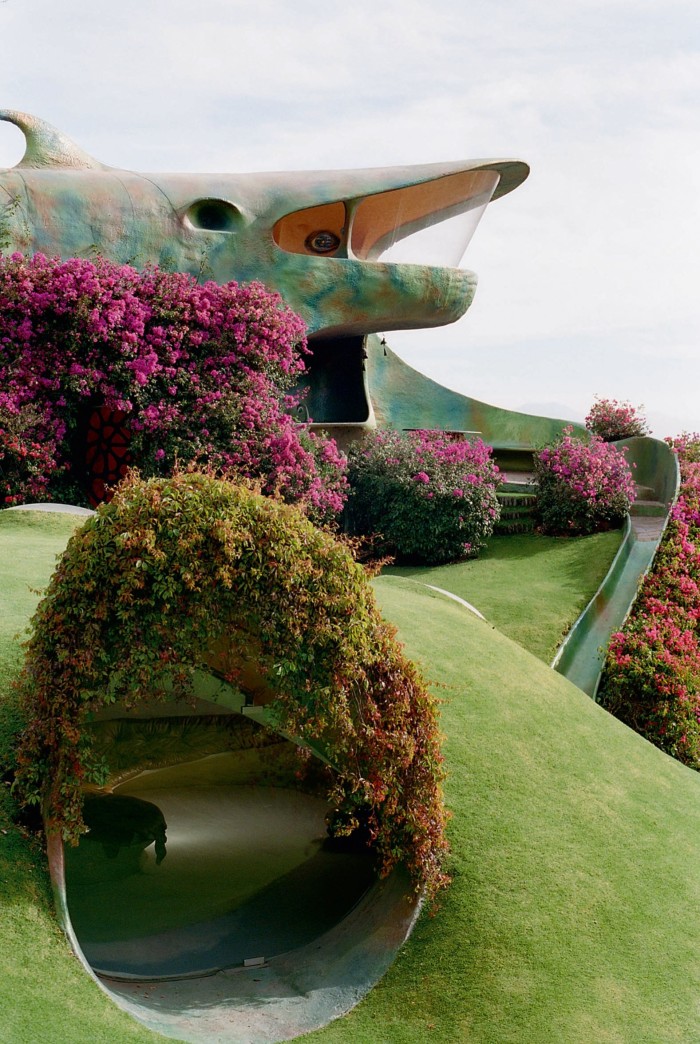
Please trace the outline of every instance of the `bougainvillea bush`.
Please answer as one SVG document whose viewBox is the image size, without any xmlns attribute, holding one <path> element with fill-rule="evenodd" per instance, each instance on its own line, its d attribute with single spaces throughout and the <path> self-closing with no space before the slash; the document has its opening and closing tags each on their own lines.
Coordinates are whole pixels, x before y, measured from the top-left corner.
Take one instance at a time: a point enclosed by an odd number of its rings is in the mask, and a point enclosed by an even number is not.
<svg viewBox="0 0 700 1044">
<path fill-rule="evenodd" d="M 377 430 L 351 448 L 348 472 L 351 494 L 349 507 L 352 527 L 356 533 L 366 535 L 379 534 L 383 551 L 406 560 L 429 563 L 440 563 L 477 554 L 484 546 L 499 516 L 497 492 L 501 479 L 488 447 L 480 440 L 471 443 L 453 438 L 441 431 L 421 431 L 402 433 L 391 430 Z"/>
<path fill-rule="evenodd" d="M 188 697 L 194 671 L 220 661 L 220 648 L 228 649 L 227 681 L 244 684 L 236 666 L 252 656 L 274 700 L 267 705 L 279 730 L 323 751 L 338 773 L 329 796 L 345 831 L 362 821 L 373 838 L 383 872 L 404 861 L 418 886 L 432 891 L 447 881 L 440 867 L 447 848 L 441 786 L 443 772 L 436 704 L 418 670 L 404 656 L 391 628 L 380 617 L 367 575 L 342 544 L 291 507 L 207 474 L 189 473 L 145 482 L 132 473 L 72 538 L 33 619 L 25 667 L 19 685 L 28 723 L 18 750 L 16 788 L 25 801 L 41 803 L 48 828 L 75 842 L 81 828 L 82 786 L 90 774 L 91 760 L 85 723 L 92 711 L 112 701 L 164 698 L 168 688 Z"/>
<path fill-rule="evenodd" d="M 581 535 L 620 525 L 628 513 L 635 496 L 635 485 L 630 468 L 625 459 L 625 451 L 612 446 L 595 434 L 584 440 L 573 436 L 571 427 L 567 427 L 556 441 L 535 455 L 534 468 L 537 490 L 536 516 L 543 532 L 552 535 Z"/>
<path fill-rule="evenodd" d="M 637 436 L 643 436 L 649 434 L 649 429 L 645 417 L 641 414 L 642 406 L 633 406 L 630 402 L 596 397 L 594 402 L 585 420 L 585 425 L 587 429 L 607 442 Z"/>
<path fill-rule="evenodd" d="M 612 635 L 598 699 L 603 706 L 663 750 L 695 769 L 700 770 L 700 435 L 685 435 L 676 440 L 668 440 L 678 452 L 681 469 L 681 489 L 650 572 L 645 579 L 623 630 Z"/>
<path fill-rule="evenodd" d="M 302 321 L 260 284 L 197 284 L 192 277 L 151 268 L 141 272 L 103 260 L 26 258 L 18 254 L 0 258 L 0 503 L 9 504 L 36 499 L 85 500 L 85 484 L 79 470 L 85 457 L 85 428 L 90 411 L 106 407 L 127 418 L 131 458 L 145 476 L 170 474 L 176 463 L 204 462 L 225 474 L 260 480 L 263 490 L 304 505 L 313 517 L 325 520 L 342 509 L 345 496 L 344 461 L 332 441 L 318 437 L 292 420 L 290 390 L 303 370 L 304 332 Z"/>
</svg>

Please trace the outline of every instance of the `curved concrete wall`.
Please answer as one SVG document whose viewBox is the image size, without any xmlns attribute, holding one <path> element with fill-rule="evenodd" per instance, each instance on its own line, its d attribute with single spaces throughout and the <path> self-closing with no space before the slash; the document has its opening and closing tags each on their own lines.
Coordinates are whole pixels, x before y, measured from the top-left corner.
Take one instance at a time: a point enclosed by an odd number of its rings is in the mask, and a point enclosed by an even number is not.
<svg viewBox="0 0 700 1044">
<path fill-rule="evenodd" d="M 428 378 L 404 362 L 375 336 L 367 337 L 367 383 L 378 426 L 400 429 L 421 428 L 465 431 L 478 433 L 495 450 L 530 451 L 555 439 L 570 421 L 530 415 L 496 407 L 453 391 Z M 575 429 L 582 432 L 583 426 L 574 424 Z"/>
<path fill-rule="evenodd" d="M 605 658 L 605 652 L 612 633 L 622 627 L 633 604 L 642 581 L 652 564 L 680 484 L 680 474 L 676 456 L 666 443 L 645 436 L 620 441 L 617 445 L 628 447 L 628 462 L 636 464 L 635 477 L 638 484 L 652 490 L 664 519 L 652 533 L 644 532 L 634 517 L 627 519 L 621 546 L 607 574 L 593 598 L 575 623 L 556 655 L 551 666 L 595 699 Z"/>
</svg>

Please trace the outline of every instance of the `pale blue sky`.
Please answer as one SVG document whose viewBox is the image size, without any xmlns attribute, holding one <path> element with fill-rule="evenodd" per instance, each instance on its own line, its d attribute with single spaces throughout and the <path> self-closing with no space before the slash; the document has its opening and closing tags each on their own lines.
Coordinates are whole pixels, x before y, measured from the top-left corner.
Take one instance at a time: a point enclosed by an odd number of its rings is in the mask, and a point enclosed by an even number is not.
<svg viewBox="0 0 700 1044">
<path fill-rule="evenodd" d="M 500 405 L 582 417 L 596 393 L 644 403 L 657 435 L 700 428 L 700 11 L 696 0 L 490 0 L 469 5 L 453 0 L 356 0 L 352 3 L 215 0 L 123 0 L 118 4 L 79 0 L 6 0 L 0 3 L 0 106 L 29 111 L 54 123 L 105 163 L 139 170 L 266 170 L 387 165 L 515 155 L 531 164 L 532 176 L 521 188 L 488 208 L 464 260 L 481 278 L 475 302 L 463 321 L 440 330 L 389 337 L 411 364 L 453 388 Z M 22 152 L 19 131 L 0 125 L 0 166 L 12 165 Z"/>
</svg>

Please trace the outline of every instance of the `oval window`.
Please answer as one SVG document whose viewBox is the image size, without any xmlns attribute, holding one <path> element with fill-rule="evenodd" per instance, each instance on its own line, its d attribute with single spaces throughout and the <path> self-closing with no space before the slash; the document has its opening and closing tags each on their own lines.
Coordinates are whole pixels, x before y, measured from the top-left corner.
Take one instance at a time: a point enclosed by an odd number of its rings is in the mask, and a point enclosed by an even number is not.
<svg viewBox="0 0 700 1044">
<path fill-rule="evenodd" d="M 186 213 L 186 217 L 191 225 L 198 229 L 220 232 L 235 232 L 240 224 L 242 219 L 239 210 L 232 204 L 226 200 L 209 198 L 198 200 L 190 206 Z"/>
</svg>

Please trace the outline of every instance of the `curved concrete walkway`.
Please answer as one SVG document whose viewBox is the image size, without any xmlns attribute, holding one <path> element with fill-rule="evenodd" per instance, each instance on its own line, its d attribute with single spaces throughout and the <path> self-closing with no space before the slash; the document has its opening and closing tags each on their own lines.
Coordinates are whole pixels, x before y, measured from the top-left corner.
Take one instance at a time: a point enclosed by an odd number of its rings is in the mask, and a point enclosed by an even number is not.
<svg viewBox="0 0 700 1044">
<path fill-rule="evenodd" d="M 89 516 L 95 514 L 95 510 L 68 504 L 48 502 L 15 505 L 5 510 L 16 511 L 40 511 L 52 513 L 64 513 Z"/>
</svg>

